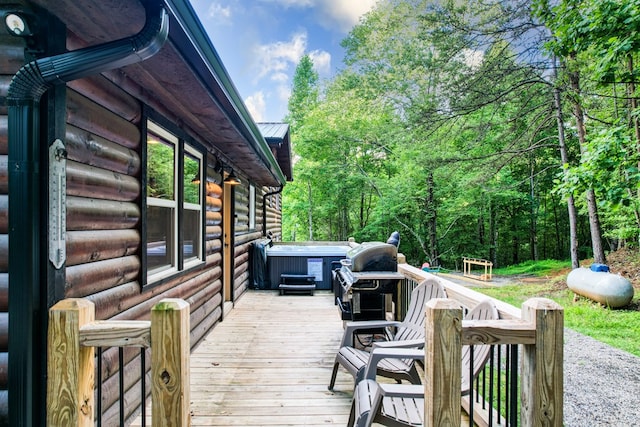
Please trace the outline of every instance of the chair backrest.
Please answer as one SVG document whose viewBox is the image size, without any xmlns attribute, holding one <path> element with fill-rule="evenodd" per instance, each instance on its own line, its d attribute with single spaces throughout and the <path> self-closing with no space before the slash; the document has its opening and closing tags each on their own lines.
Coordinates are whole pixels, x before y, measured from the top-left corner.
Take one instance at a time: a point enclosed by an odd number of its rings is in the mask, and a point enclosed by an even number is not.
<svg viewBox="0 0 640 427">
<path fill-rule="evenodd" d="M 471 366 L 471 346 L 465 345 L 462 349 L 462 370 L 461 374 L 462 380 L 462 395 L 468 394 L 472 386 L 472 382 L 483 368 L 489 358 L 491 347 L 490 345 L 473 345 L 473 369 Z M 499 319 L 499 314 L 497 309 L 492 300 L 488 299 L 482 301 L 469 311 L 465 317 L 466 320 L 492 320 Z"/>
<path fill-rule="evenodd" d="M 425 337 L 425 314 L 424 307 L 427 301 L 433 298 L 446 298 L 447 296 L 444 288 L 440 282 L 434 279 L 425 279 L 412 291 L 409 305 L 404 319 L 395 336 L 395 340 L 407 340 L 420 339 Z"/>
</svg>

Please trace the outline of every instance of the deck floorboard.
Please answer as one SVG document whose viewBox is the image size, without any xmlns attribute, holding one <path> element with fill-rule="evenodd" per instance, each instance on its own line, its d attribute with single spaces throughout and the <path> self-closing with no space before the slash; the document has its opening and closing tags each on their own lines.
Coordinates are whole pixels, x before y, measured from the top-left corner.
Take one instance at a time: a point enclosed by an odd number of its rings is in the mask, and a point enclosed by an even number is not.
<svg viewBox="0 0 640 427">
<path fill-rule="evenodd" d="M 353 381 L 349 374 L 341 369 L 334 392 L 327 390 L 334 358 L 343 332 L 342 322 L 333 301 L 333 293 L 318 291 L 313 295 L 293 294 L 280 295 L 272 291 L 248 291 L 240 299 L 222 322 L 217 325 L 190 355 L 191 426 L 322 426 L 335 425 L 346 426 L 352 398 Z M 146 425 L 152 425 L 149 415 Z M 141 425 L 138 419 L 132 426 Z"/>
<path fill-rule="evenodd" d="M 343 326 L 331 292 L 318 291 L 314 295 L 292 294 L 281 295 L 272 291 L 247 291 L 222 322 L 213 329 L 191 354 L 190 365 L 190 394 L 191 426 L 241 426 L 245 427 L 290 426 L 346 426 L 353 394 L 353 379 L 344 369 L 339 369 L 334 392 L 327 389 L 336 352 L 343 334 Z M 151 426 L 151 407 L 148 407 L 146 425 Z M 468 426 L 468 418 L 463 416 L 461 425 Z M 131 426 L 138 427 L 142 424 L 138 418 Z"/>
</svg>

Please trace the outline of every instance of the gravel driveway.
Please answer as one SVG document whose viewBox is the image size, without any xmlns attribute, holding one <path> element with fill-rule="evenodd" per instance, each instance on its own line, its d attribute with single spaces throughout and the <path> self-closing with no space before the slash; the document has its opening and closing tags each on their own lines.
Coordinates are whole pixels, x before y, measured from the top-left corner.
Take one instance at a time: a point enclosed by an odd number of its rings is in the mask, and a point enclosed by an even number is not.
<svg viewBox="0 0 640 427">
<path fill-rule="evenodd" d="M 629 353 L 612 347 L 571 330 L 565 328 L 564 367 L 564 423 L 565 427 L 624 426 L 640 426 L 640 358 Z"/>
</svg>

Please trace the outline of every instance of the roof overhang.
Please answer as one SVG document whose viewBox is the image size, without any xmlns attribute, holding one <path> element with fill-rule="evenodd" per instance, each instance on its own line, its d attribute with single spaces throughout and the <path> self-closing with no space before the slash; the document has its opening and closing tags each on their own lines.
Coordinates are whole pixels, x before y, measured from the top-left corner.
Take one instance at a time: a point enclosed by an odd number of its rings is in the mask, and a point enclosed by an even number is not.
<svg viewBox="0 0 640 427">
<path fill-rule="evenodd" d="M 161 50 L 148 60 L 113 71 L 104 73 L 105 77 L 119 84 L 137 98 L 153 106 L 162 106 L 162 111 L 188 134 L 192 135 L 212 152 L 221 156 L 239 173 L 243 174 L 256 184 L 268 186 L 277 186 L 285 184 L 286 178 L 271 149 L 250 115 L 208 36 L 188 0 L 165 0 L 164 4 L 170 14 L 169 38 Z M 66 26 L 71 35 L 69 50 L 130 36 L 142 28 L 145 19 L 144 6 L 149 1 L 124 0 L 35 0 L 33 2 L 57 16 Z"/>
<path fill-rule="evenodd" d="M 270 122 L 268 123 L 257 123 L 259 129 L 272 151 L 288 181 L 293 181 L 290 136 L 290 129 L 288 124 L 279 122 L 277 123 Z"/>
</svg>

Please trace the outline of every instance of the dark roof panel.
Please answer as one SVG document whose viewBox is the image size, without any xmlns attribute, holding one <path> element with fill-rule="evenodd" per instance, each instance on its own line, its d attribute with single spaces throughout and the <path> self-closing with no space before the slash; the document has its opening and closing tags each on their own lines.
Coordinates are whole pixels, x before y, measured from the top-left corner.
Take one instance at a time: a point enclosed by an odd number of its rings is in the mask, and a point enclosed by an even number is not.
<svg viewBox="0 0 640 427">
<path fill-rule="evenodd" d="M 266 141 L 269 145 L 283 173 L 288 181 L 292 181 L 293 179 L 292 173 L 291 150 L 289 128 L 289 124 L 278 122 L 267 122 L 263 123 L 257 123 L 258 128 Z"/>
</svg>

